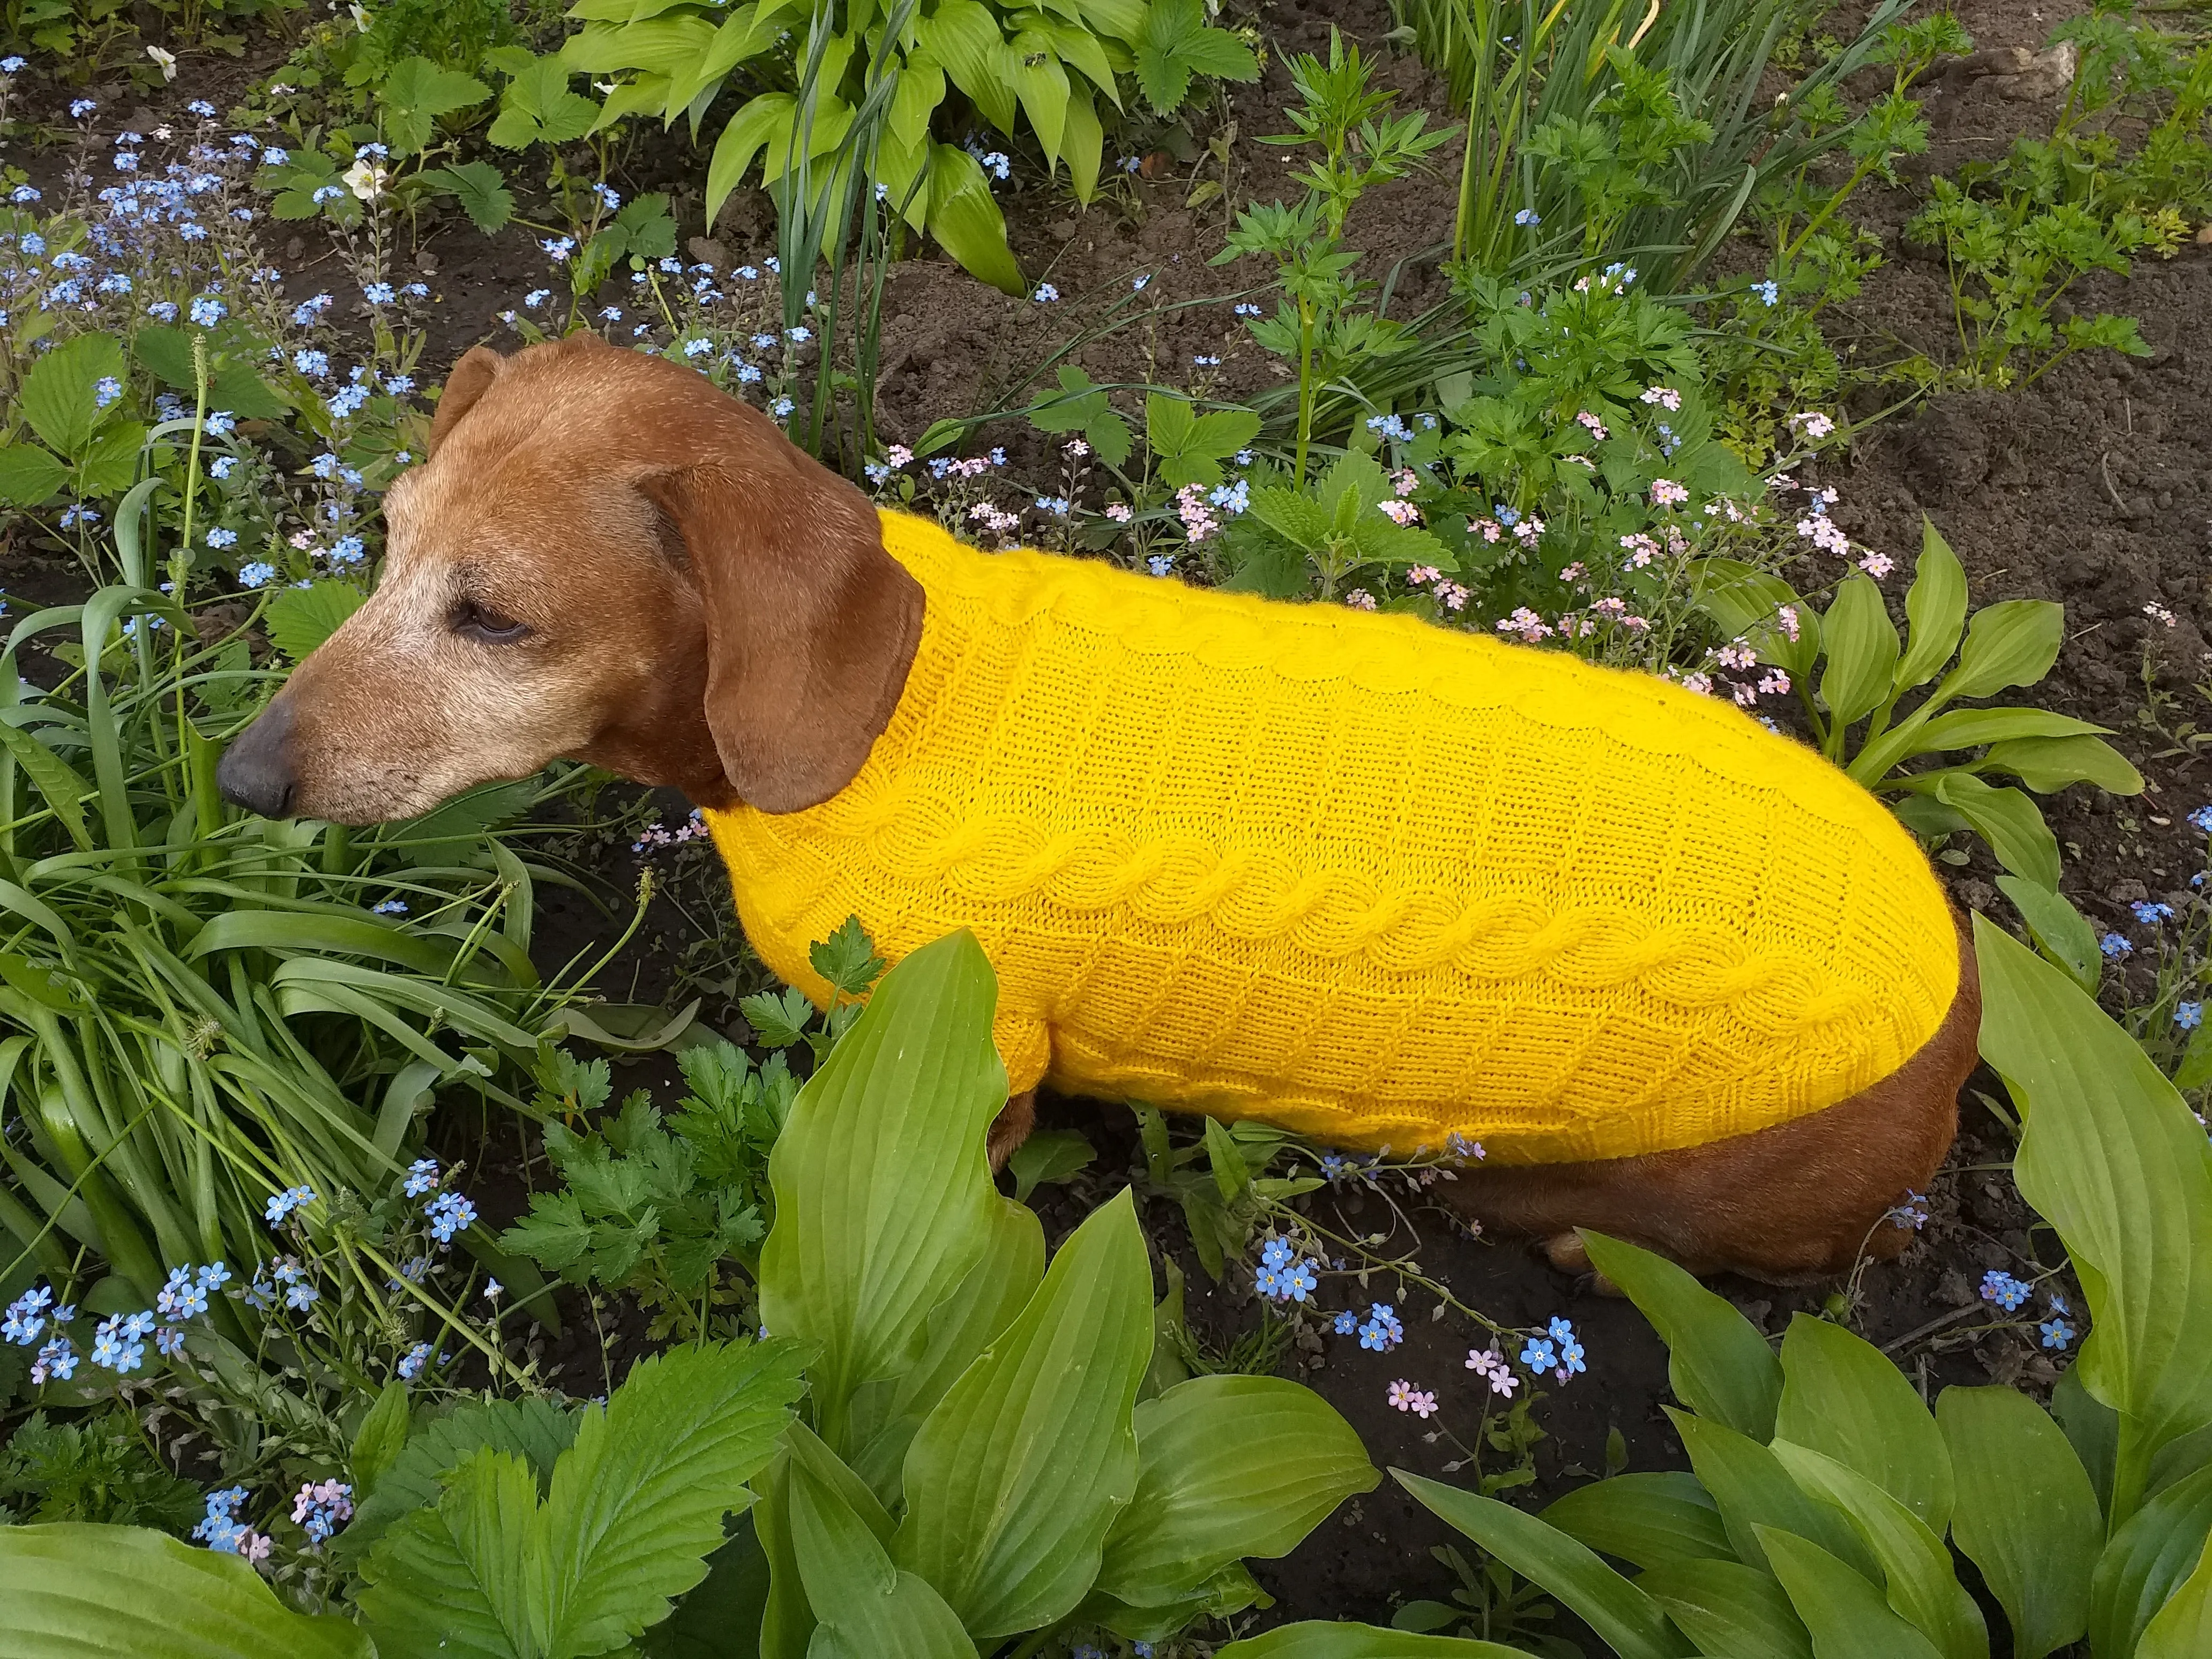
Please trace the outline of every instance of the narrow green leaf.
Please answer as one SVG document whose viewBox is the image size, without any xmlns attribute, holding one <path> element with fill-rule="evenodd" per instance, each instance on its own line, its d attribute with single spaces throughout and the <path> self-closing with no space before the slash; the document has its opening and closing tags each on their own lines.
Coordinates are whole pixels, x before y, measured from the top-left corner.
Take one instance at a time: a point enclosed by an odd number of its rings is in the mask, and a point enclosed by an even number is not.
<svg viewBox="0 0 2212 1659">
<path fill-rule="evenodd" d="M 1762 1333 L 1728 1301 L 1699 1285 L 1691 1274 L 1662 1257 L 1589 1229 L 1577 1230 L 1595 1266 L 1632 1300 L 1669 1348 L 1669 1382 L 1678 1397 L 1696 1413 L 1763 1443 L 1772 1437 L 1784 1383 L 1782 1365 Z"/>
<path fill-rule="evenodd" d="M 1943 1438 L 1914 1387 L 1881 1352 L 1842 1327 L 1801 1314 L 1793 1315 L 1780 1354 L 1785 1381 L 1776 1424 L 1777 1437 L 1826 1455 L 1873 1482 L 1907 1508 L 1939 1538 L 1948 1528 L 1953 1501 L 1952 1474 Z"/>
<path fill-rule="evenodd" d="M 2111 728 L 2037 708 L 1975 708 L 1955 709 L 1937 715 L 1919 729 L 1916 748 L 1922 752 L 1962 749 L 2017 739 L 2108 736 Z"/>
<path fill-rule="evenodd" d="M 1783 1529 L 1761 1526 L 1757 1529 L 1760 1544 L 1798 1614 L 1810 1632 L 1814 1659 L 1942 1659 L 1927 1638 L 1890 1609 L 1873 1584 L 1820 1547 Z"/>
<path fill-rule="evenodd" d="M 1769 1448 L 1722 1425 L 1667 1407 L 1667 1413 L 1680 1435 L 1698 1477 L 1716 1502 L 1735 1553 L 1747 1565 L 1768 1567 L 1760 1547 L 1760 1528 L 1779 1528 L 1816 1543 L 1859 1572 L 1872 1577 L 1878 1569 L 1845 1519 L 1834 1510 L 1804 1495 Z"/>
<path fill-rule="evenodd" d="M 349 1621 L 335 1617 L 309 1618 L 289 1610 L 243 1558 L 196 1547 L 148 1528 L 82 1523 L 0 1527 L 0 1659 L 64 1659 L 64 1656 L 155 1656 L 168 1659 L 375 1659 L 368 1635 Z"/>
<path fill-rule="evenodd" d="M 1829 709 L 1833 725 L 1840 731 L 1869 714 L 1889 696 L 1900 648 L 1896 629 L 1889 620 L 1880 587 L 1864 574 L 1855 574 L 1842 583 L 1822 622 L 1827 659 L 1820 683 L 1820 696 Z"/>
<path fill-rule="evenodd" d="M 1842 1510 L 1881 1568 L 1889 1606 L 1930 1639 L 1945 1659 L 1989 1659 L 1990 1647 L 1985 1624 L 1979 1609 L 1956 1578 L 1951 1553 L 1938 1534 L 1896 1497 L 1864 1474 L 1819 1452 L 1778 1438 L 1771 1447 L 1792 1477 L 1810 1495 Z M 1949 1471 L 1948 1453 L 1942 1456 L 1947 1481 Z"/>
<path fill-rule="evenodd" d="M 840 1455 L 850 1449 L 848 1418 L 854 1391 L 865 1382 L 893 1377 L 916 1360 L 932 1312 L 984 1255 L 999 1205 L 984 1154 L 988 1126 L 1006 1099 L 1006 1073 L 990 1039 L 996 982 L 975 937 L 963 930 L 915 951 L 882 979 L 860 1017 L 800 1093 L 770 1158 L 777 1216 L 761 1256 L 762 1320 L 772 1332 L 821 1346 L 809 1372 L 819 1431 Z"/>
<path fill-rule="evenodd" d="M 1968 604 L 1968 585 L 1960 560 L 1924 516 L 1923 546 L 1905 603 L 1909 629 L 1908 645 L 1893 676 L 1898 690 L 1911 690 L 1935 678 L 1957 648 Z"/>
<path fill-rule="evenodd" d="M 2191 1574 L 2146 1627 L 2133 1659 L 2201 1659 L 2212 1650 L 2212 1541 L 2207 1542 Z"/>
<path fill-rule="evenodd" d="M 1622 1659 L 1682 1659 L 1692 1650 L 1668 1621 L 1659 1606 L 1583 1545 L 1540 1520 L 1492 1498 L 1395 1469 L 1391 1474 L 1420 1503 L 1518 1573 L 1537 1583 L 1568 1606 Z"/>
<path fill-rule="evenodd" d="M 1115 1520 L 1095 1586 L 1133 1606 L 1158 1606 L 1194 1592 L 1223 1567 L 1244 1558 L 1275 1559 L 1290 1552 L 1349 1496 L 1372 1490 L 1379 1481 L 1355 1431 L 1332 1406 L 1302 1384 L 1269 1376 L 1207 1376 L 1191 1379 L 1135 1407 L 1139 1474 L 1135 1498 Z"/>
<path fill-rule="evenodd" d="M 347 1464 L 356 1493 L 367 1496 L 404 1449 L 408 1437 L 410 1414 L 406 1382 L 394 1377 L 380 1390 L 354 1436 Z"/>
<path fill-rule="evenodd" d="M 895 1566 L 876 1537 L 837 1492 L 800 1462 L 790 1468 L 792 1542 L 808 1597 L 820 1620 L 809 1650 L 811 1659 L 974 1659 L 975 1650 L 956 1614 L 926 1580 Z"/>
<path fill-rule="evenodd" d="M 1681 1561 L 1735 1559 L 1716 1505 L 1692 1474 L 1672 1472 L 1621 1474 L 1575 1489 L 1543 1509 L 1540 1518 L 1590 1548 L 1648 1570 Z"/>
<path fill-rule="evenodd" d="M 1097 1577 L 1108 1529 L 1138 1485 L 1138 1454 L 1131 1410 L 1150 1355 L 1152 1267 L 1127 1188 L 1084 1222 L 1056 1255 L 1031 1303 L 949 1390 L 917 1432 L 903 1470 L 908 1512 L 893 1544 L 892 1558 L 934 1584 L 979 1640 L 1047 1626 L 1072 1611 Z"/>
<path fill-rule="evenodd" d="M 1938 1396 L 1936 1418 L 1950 1449 L 1958 1489 L 1952 1536 L 1960 1549 L 1975 1563 L 2012 1625 L 2015 1659 L 2037 1659 L 2078 1638 L 2087 1628 L 2091 1573 L 2103 1532 L 2094 1490 L 2063 1432 L 2034 1401 L 2007 1387 L 1951 1387 Z"/>
<path fill-rule="evenodd" d="M 2057 842 L 2032 798 L 2016 789 L 1993 787 L 1969 772 L 1948 771 L 1937 777 L 1935 797 L 1960 813 L 1986 842 L 2004 867 L 2056 892 L 2062 873 Z"/>
<path fill-rule="evenodd" d="M 2093 996 L 2101 981 L 2102 957 L 2095 929 L 2069 899 L 2025 878 L 2001 872 L 1995 884 L 2019 911 L 2030 934 L 2045 956 L 2066 970 L 2076 983 Z"/>
<path fill-rule="evenodd" d="M 1076 1131 L 1041 1131 L 1031 1134 L 1008 1160 L 1007 1168 L 1014 1181 L 1016 1202 L 1026 1203 L 1038 1185 L 1062 1182 L 1093 1164 L 1097 1152 L 1085 1137 Z"/>
<path fill-rule="evenodd" d="M 1636 1582 L 1694 1642 L 1701 1653 L 1734 1659 L 1814 1659 L 1812 1638 L 1786 1593 L 1771 1574 L 1730 1559 L 1684 1559 L 1645 1571 Z"/>
<path fill-rule="evenodd" d="M 1993 744 L 1978 764 L 1982 769 L 2012 774 L 2037 793 L 2052 793 L 2072 784 L 2087 781 L 2117 795 L 2141 794 L 2145 786 L 2141 773 L 2114 748 L 2096 736 L 2078 735 L 2015 738 Z"/>
<path fill-rule="evenodd" d="M 2116 1532 L 2100 1555 L 2092 1575 L 2088 1634 L 2093 1654 L 2126 1656 L 2136 1652 L 2142 1635 L 2160 1607 L 2174 1595 L 2203 1553 L 2208 1534 L 2212 1534 L 2212 1468 L 2206 1468 L 2171 1486 L 2148 1502 Z"/>
<path fill-rule="evenodd" d="M 35 786 L 80 851 L 92 852 L 93 843 L 82 805 L 83 799 L 93 793 L 93 787 L 27 728 L 0 720 L 0 740 Z"/>
</svg>

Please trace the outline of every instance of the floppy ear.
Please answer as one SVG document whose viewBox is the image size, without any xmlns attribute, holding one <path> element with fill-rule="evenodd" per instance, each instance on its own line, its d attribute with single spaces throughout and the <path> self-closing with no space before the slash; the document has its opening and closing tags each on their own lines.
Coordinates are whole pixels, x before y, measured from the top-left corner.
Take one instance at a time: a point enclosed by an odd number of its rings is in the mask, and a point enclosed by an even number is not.
<svg viewBox="0 0 2212 1659">
<path fill-rule="evenodd" d="M 740 799 L 765 812 L 789 812 L 817 805 L 837 793 L 858 773 L 896 705 L 920 637 L 925 599 L 919 583 L 884 549 L 876 509 L 856 488 L 803 453 L 748 410 L 712 448 L 712 458 L 648 476 L 640 483 L 680 535 L 702 599 L 707 629 L 706 720 L 728 783 Z"/>
<path fill-rule="evenodd" d="M 459 421 L 490 387 L 507 361 L 489 348 L 481 345 L 471 348 L 458 361 L 447 377 L 435 410 L 428 445 L 428 453 L 434 456 Z"/>
</svg>

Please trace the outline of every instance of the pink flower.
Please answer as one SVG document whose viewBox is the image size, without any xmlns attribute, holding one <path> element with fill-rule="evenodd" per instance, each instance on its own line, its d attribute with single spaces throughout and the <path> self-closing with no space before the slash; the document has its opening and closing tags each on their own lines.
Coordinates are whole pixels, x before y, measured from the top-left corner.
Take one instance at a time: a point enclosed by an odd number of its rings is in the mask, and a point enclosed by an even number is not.
<svg viewBox="0 0 2212 1659">
<path fill-rule="evenodd" d="M 1410 496 L 1419 486 L 1419 476 L 1410 468 L 1400 470 L 1393 477 L 1394 490 L 1401 497 Z"/>
<path fill-rule="evenodd" d="M 903 467 L 911 463 L 914 458 L 912 450 L 904 445 L 892 445 L 887 452 L 885 459 L 888 465 L 896 469 Z"/>
<path fill-rule="evenodd" d="M 1462 611 L 1470 598 L 1468 591 L 1457 584 L 1448 580 L 1439 581 L 1435 590 L 1436 598 L 1449 610 L 1455 612 Z"/>
<path fill-rule="evenodd" d="M 1388 1403 L 1394 1408 L 1404 1412 L 1411 1409 L 1415 1390 L 1409 1381 L 1401 1379 L 1391 1382 L 1388 1388 L 1386 1396 Z"/>
<path fill-rule="evenodd" d="M 1522 520 L 1514 528 L 1515 536 L 1527 547 L 1534 548 L 1544 532 L 1545 522 L 1539 518 L 1531 517 Z"/>
<path fill-rule="evenodd" d="M 1680 392 L 1672 388 L 1655 386 L 1646 389 L 1640 396 L 1640 401 L 1647 404 L 1656 404 L 1672 411 L 1678 411 L 1681 406 Z"/>
<path fill-rule="evenodd" d="M 1554 630 L 1544 623 L 1537 613 L 1525 606 L 1516 609 L 1510 617 L 1499 619 L 1494 626 L 1498 631 L 1516 635 L 1525 643 L 1535 643 L 1552 635 Z"/>
<path fill-rule="evenodd" d="M 1692 672 L 1683 677 L 1680 682 L 1685 689 L 1701 695 L 1709 694 L 1713 687 L 1710 677 L 1701 672 Z"/>
<path fill-rule="evenodd" d="M 1798 413 L 1790 417 L 1789 423 L 1794 427 L 1800 427 L 1807 438 L 1817 441 L 1830 435 L 1835 429 L 1834 422 L 1827 415 L 1815 411 Z"/>
<path fill-rule="evenodd" d="M 1650 493 L 1654 505 L 1662 507 L 1679 505 L 1688 501 L 1688 493 L 1685 486 L 1672 480 L 1660 478 L 1654 481 Z"/>
<path fill-rule="evenodd" d="M 2165 629 L 2174 629 L 2178 624 L 2178 620 L 2174 613 L 2164 606 L 2154 602 L 2145 604 L 2142 608 L 2143 614 L 2161 624 Z"/>
<path fill-rule="evenodd" d="M 1072 459 L 1080 459 L 1086 456 L 1091 453 L 1090 447 L 1085 441 L 1080 438 L 1071 439 L 1065 447 L 1065 453 Z"/>
<path fill-rule="evenodd" d="M 1438 580 L 1440 573 L 1437 568 L 1417 564 L 1407 571 L 1406 580 L 1409 585 L 1417 586 Z"/>
<path fill-rule="evenodd" d="M 266 1560 L 270 1553 L 271 1543 L 268 1537 L 247 1529 L 239 1537 L 238 1550 L 249 1562 L 258 1563 Z"/>
<path fill-rule="evenodd" d="M 1878 579 L 1885 577 L 1894 568 L 1893 562 L 1888 556 L 1878 552 L 1869 551 L 1861 556 L 1858 562 L 1860 568 L 1870 575 Z"/>
<path fill-rule="evenodd" d="M 1507 1361 L 1497 1351 L 1470 1349 L 1465 1366 L 1486 1380 L 1494 1394 L 1510 1398 L 1520 1382 Z"/>
<path fill-rule="evenodd" d="M 1572 584 L 1580 584 L 1585 581 L 1588 574 L 1586 567 L 1577 560 L 1566 567 L 1560 574 L 1561 580 Z"/>
<path fill-rule="evenodd" d="M 1778 669 L 1771 670 L 1759 681 L 1758 690 L 1763 695 L 1775 695 L 1786 694 L 1791 688 L 1791 683 L 1787 673 Z"/>
<path fill-rule="evenodd" d="M 1420 519 L 1419 510 L 1409 501 L 1392 500 L 1378 503 L 1378 509 L 1402 528 L 1418 524 Z"/>
<path fill-rule="evenodd" d="M 1346 594 L 1344 602 L 1347 606 L 1371 612 L 1376 609 L 1376 602 L 1371 594 L 1363 588 L 1354 588 Z"/>
<path fill-rule="evenodd" d="M 1131 521 L 1133 512 L 1129 505 L 1120 502 L 1108 504 L 1103 510 L 1106 516 L 1115 523 L 1126 524 Z"/>
<path fill-rule="evenodd" d="M 1503 533 L 1502 527 L 1495 520 L 1486 518 L 1471 521 L 1470 528 L 1480 532 L 1486 542 L 1495 544 L 1499 541 Z"/>
<path fill-rule="evenodd" d="M 1723 666 L 1737 669 L 1749 669 L 1756 665 L 1756 655 L 1740 641 L 1723 647 L 1717 653 L 1717 659 Z"/>
<path fill-rule="evenodd" d="M 1438 1408 L 1434 1393 L 1424 1391 L 1411 1394 L 1407 1408 L 1424 1420 L 1435 1414 Z"/>
<path fill-rule="evenodd" d="M 1597 441 L 1602 441 L 1608 436 L 1607 430 L 1597 416 L 1587 410 L 1581 410 L 1575 417 L 1576 421 L 1585 427 Z"/>
<path fill-rule="evenodd" d="M 1660 553 L 1659 545 L 1647 533 L 1637 532 L 1620 538 L 1620 544 L 1630 553 L 1629 568 L 1632 569 L 1645 568 Z"/>
<path fill-rule="evenodd" d="M 1795 606 L 1784 605 L 1778 609 L 1778 619 L 1787 638 L 1793 642 L 1798 641 L 1800 635 L 1800 620 Z"/>
</svg>

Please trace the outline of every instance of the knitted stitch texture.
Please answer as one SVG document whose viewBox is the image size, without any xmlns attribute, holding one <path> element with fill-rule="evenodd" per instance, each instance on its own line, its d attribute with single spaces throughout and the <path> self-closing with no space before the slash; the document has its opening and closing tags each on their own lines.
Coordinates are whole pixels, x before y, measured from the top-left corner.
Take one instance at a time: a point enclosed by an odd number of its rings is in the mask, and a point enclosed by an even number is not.
<svg viewBox="0 0 2212 1659">
<path fill-rule="evenodd" d="M 967 549 L 927 520 L 886 513 L 884 544 L 926 590 L 923 634 L 900 703 L 857 777 L 822 805 L 777 816 L 744 807 L 707 814 L 748 935 L 770 968 L 818 1001 L 830 995 L 806 950 L 855 914 L 890 961 L 960 926 L 976 933 L 1000 981 L 995 1035 L 1011 1082 L 1274 1122 L 1345 1147 L 1441 1148 L 1457 1133 L 1504 1164 L 1613 1158 L 1706 1143 L 1818 1111 L 1893 1072 L 1937 1030 L 1958 989 L 1957 940 L 1945 896 L 1919 848 L 1879 802 L 1816 754 L 1725 704 L 1659 680 L 1390 616 L 1198 590 L 1085 561 Z"/>
</svg>

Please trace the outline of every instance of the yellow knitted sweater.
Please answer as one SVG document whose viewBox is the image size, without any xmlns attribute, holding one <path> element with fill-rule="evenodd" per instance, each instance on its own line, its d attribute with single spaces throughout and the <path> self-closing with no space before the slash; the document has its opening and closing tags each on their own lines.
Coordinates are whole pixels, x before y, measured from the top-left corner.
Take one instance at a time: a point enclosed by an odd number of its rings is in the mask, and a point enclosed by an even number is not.
<svg viewBox="0 0 2212 1659">
<path fill-rule="evenodd" d="M 1389 616 L 1210 592 L 1030 551 L 985 555 L 915 516 L 884 514 L 884 544 L 926 590 L 923 633 L 900 703 L 855 780 L 822 805 L 778 816 L 744 807 L 708 814 L 748 935 L 770 968 L 818 1001 L 828 995 L 806 948 L 855 914 L 890 961 L 960 926 L 977 934 L 1000 981 L 995 1036 L 1014 1091 L 1036 1085 L 1277 1123 L 1345 1147 L 1442 1148 L 1455 1132 L 1511 1164 L 1608 1158 L 1705 1143 L 1828 1107 L 1894 1070 L 1937 1029 L 1957 991 L 1957 945 L 1945 897 L 1919 848 L 1877 801 L 1818 756 L 1728 705 L 1658 680 Z"/>
</svg>

